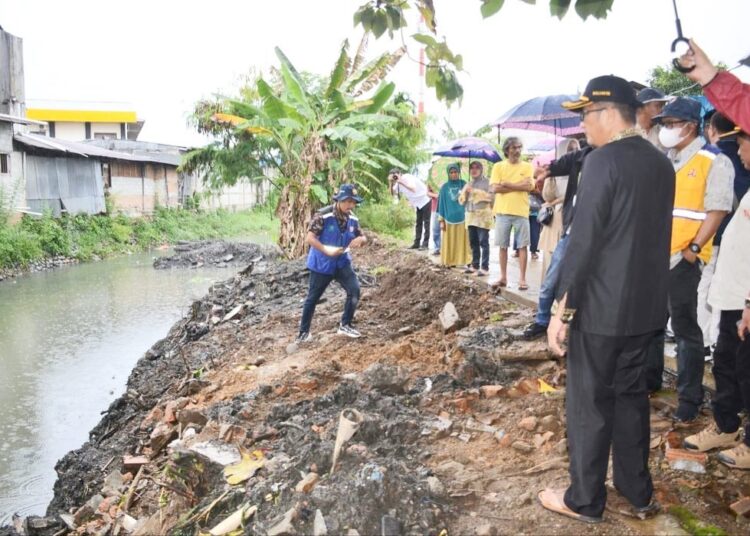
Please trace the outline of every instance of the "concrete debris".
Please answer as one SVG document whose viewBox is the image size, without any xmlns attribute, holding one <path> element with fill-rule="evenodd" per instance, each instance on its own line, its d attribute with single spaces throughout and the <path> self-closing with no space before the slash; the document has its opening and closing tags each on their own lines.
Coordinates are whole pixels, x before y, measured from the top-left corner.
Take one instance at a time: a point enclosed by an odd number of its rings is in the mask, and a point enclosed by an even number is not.
<svg viewBox="0 0 750 536">
<path fill-rule="evenodd" d="M 536 428 L 538 423 L 537 418 L 533 416 L 529 416 L 524 418 L 518 422 L 518 426 L 523 429 L 529 432 L 533 432 Z"/>
<path fill-rule="evenodd" d="M 447 302 L 439 315 L 439 319 L 444 333 L 449 333 L 458 329 L 461 327 L 461 320 L 455 306 L 452 302 Z"/>
<path fill-rule="evenodd" d="M 525 454 L 528 454 L 534 451 L 534 446 L 526 442 L 520 440 L 516 440 L 511 444 L 511 448 Z"/>
<path fill-rule="evenodd" d="M 319 509 L 315 511 L 315 515 L 313 523 L 313 536 L 327 536 L 328 530 L 324 517 L 321 511 Z"/>
</svg>

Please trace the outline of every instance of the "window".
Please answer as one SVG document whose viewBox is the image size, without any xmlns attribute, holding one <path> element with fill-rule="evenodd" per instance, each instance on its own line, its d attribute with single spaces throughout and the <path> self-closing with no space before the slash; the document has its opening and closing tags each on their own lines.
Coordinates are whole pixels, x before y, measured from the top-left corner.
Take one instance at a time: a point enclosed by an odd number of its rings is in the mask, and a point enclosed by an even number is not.
<svg viewBox="0 0 750 536">
<path fill-rule="evenodd" d="M 8 174 L 9 172 L 9 155 L 7 154 L 0 154 L 0 174 Z"/>
</svg>

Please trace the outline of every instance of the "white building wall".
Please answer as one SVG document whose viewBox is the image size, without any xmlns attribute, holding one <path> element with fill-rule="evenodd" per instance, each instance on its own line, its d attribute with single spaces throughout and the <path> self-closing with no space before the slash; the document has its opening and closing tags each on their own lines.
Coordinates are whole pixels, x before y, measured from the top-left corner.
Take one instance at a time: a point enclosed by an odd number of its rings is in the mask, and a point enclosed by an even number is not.
<svg viewBox="0 0 750 536">
<path fill-rule="evenodd" d="M 97 132 L 98 133 L 114 134 L 116 139 L 120 139 L 121 128 L 119 123 L 91 123 L 91 138 L 95 140 Z"/>
<path fill-rule="evenodd" d="M 66 122 L 55 122 L 55 138 L 58 138 L 71 141 L 81 141 L 86 139 L 85 132 L 85 127 L 84 123 Z"/>
</svg>

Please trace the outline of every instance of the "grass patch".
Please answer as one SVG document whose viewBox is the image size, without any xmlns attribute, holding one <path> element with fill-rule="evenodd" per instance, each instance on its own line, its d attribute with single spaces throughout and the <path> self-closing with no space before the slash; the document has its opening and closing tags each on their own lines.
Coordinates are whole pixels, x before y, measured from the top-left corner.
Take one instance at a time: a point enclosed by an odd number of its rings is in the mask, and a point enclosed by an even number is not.
<svg viewBox="0 0 750 536">
<path fill-rule="evenodd" d="M 378 277 L 385 274 L 390 273 L 394 271 L 392 268 L 385 266 L 377 266 L 370 271 L 372 275 Z"/>
<path fill-rule="evenodd" d="M 144 250 L 162 244 L 185 240 L 238 237 L 263 234 L 274 242 L 278 236 L 279 223 L 263 208 L 241 212 L 188 210 L 158 208 L 153 216 L 146 218 L 131 218 L 121 215 L 65 215 L 57 219 L 48 213 L 40 217 L 24 216 L 20 223 L 14 227 L 0 222 L 0 268 L 26 267 L 32 262 L 48 257 L 61 256 L 74 258 L 84 261 L 120 253 Z"/>
<path fill-rule="evenodd" d="M 382 203 L 366 203 L 356 209 L 356 213 L 361 225 L 363 229 L 370 230 L 382 235 L 386 235 L 394 237 L 400 240 L 410 240 L 412 237 L 413 228 L 415 221 L 415 211 L 404 203 L 393 204 L 392 202 L 384 202 Z"/>
<path fill-rule="evenodd" d="M 700 520 L 690 511 L 684 507 L 675 505 L 669 508 L 669 513 L 676 517 L 683 528 L 693 536 L 727 536 L 726 531 L 713 525 L 707 524 Z"/>
</svg>

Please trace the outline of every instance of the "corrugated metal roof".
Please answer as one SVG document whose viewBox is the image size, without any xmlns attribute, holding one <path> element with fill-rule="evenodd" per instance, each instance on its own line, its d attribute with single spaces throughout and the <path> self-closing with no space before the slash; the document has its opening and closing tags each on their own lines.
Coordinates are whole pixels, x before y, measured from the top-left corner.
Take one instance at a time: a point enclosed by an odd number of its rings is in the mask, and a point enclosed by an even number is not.
<svg viewBox="0 0 750 536">
<path fill-rule="evenodd" d="M 28 125 L 38 125 L 42 126 L 48 124 L 44 121 L 39 121 L 0 113 L 0 121 Z"/>
<path fill-rule="evenodd" d="M 109 150 L 98 146 L 58 139 L 36 134 L 24 133 L 18 133 L 13 138 L 18 142 L 27 146 L 50 151 L 73 154 L 81 156 L 115 160 L 158 163 L 177 167 L 181 161 L 180 155 L 158 154 L 134 154 Z"/>
</svg>

